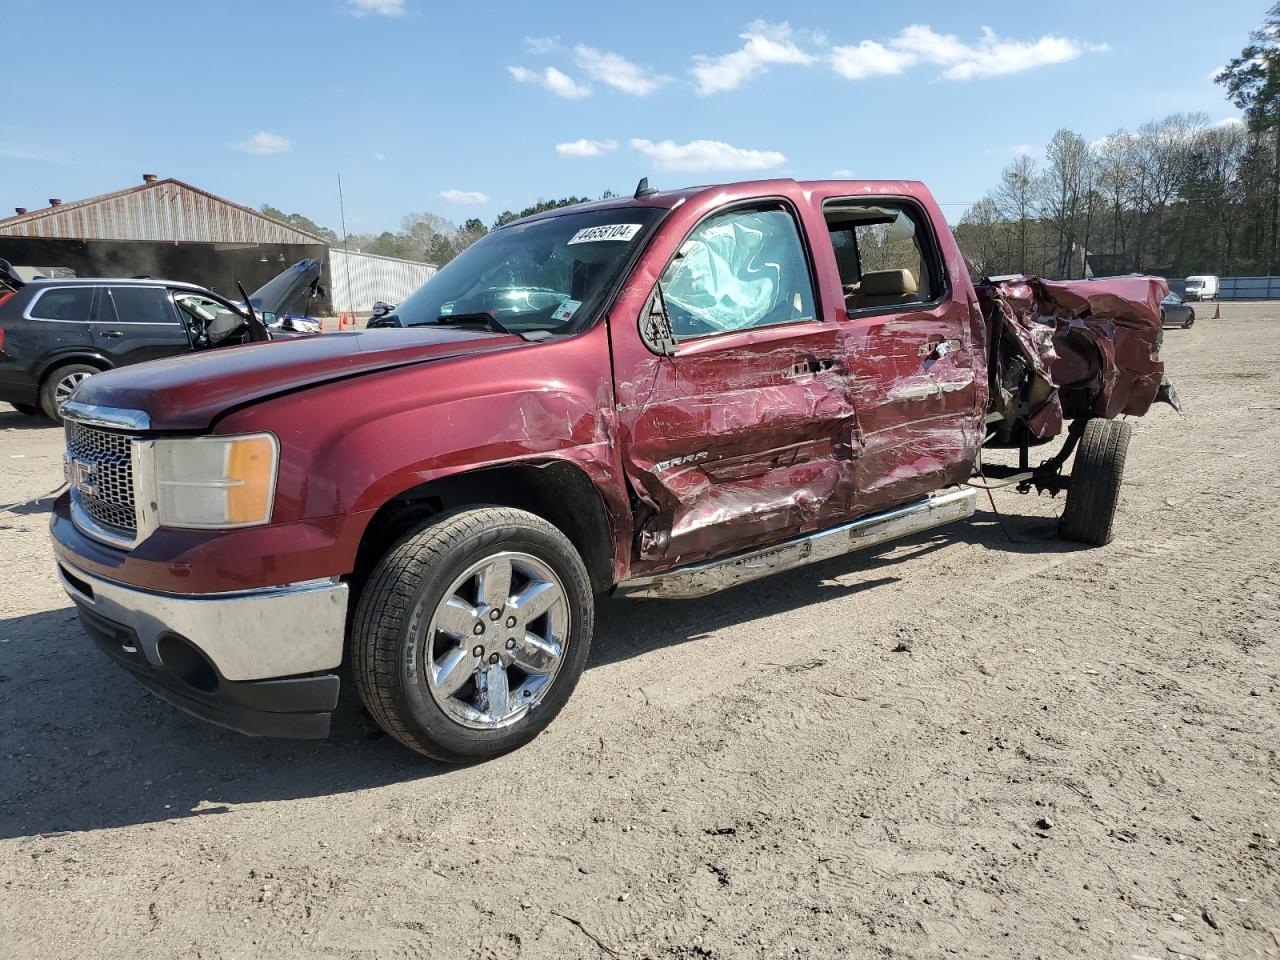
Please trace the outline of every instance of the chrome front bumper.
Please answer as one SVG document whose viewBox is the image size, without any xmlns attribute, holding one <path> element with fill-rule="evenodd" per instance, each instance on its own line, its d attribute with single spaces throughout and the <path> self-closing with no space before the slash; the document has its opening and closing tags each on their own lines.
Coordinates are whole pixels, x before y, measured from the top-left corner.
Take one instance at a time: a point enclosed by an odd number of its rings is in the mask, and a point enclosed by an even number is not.
<svg viewBox="0 0 1280 960">
<path fill-rule="evenodd" d="M 136 651 L 155 670 L 166 667 L 157 648 L 162 637 L 174 634 L 200 650 L 225 681 L 250 681 L 331 670 L 342 662 L 348 595 L 347 584 L 329 580 L 210 595 L 172 595 L 145 591 L 92 576 L 59 558 L 58 575 L 69 596 L 82 609 L 133 634 Z"/>
</svg>

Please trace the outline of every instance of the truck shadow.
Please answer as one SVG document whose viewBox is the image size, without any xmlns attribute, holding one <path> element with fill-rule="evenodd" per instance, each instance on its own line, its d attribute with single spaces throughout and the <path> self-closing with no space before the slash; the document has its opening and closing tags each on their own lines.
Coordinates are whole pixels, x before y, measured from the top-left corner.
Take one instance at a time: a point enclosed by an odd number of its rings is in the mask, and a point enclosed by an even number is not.
<svg viewBox="0 0 1280 960">
<path fill-rule="evenodd" d="M 848 596 L 910 579 L 910 562 L 954 544 L 968 544 L 999 551 L 1028 554 L 1068 553 L 1086 548 L 1057 538 L 1057 518 L 997 515 L 989 510 L 979 510 L 970 521 L 923 533 L 888 544 L 774 575 L 703 598 L 671 600 L 621 598 L 599 605 L 597 627 L 588 669 L 639 656 L 665 647 L 706 638 L 717 630 L 843 596 Z"/>
<path fill-rule="evenodd" d="M 319 741 L 254 740 L 200 723 L 155 698 L 110 663 L 84 637 L 73 609 L 68 607 L 0 620 L 0 811 L 0 839 L 91 830 L 183 818 L 232 815 L 239 804 L 328 796 L 449 773 L 453 769 L 410 753 L 374 727 L 347 682 L 330 739 Z M 832 598 L 871 590 L 911 577 L 905 562 L 960 542 L 1033 554 L 1079 549 L 1054 539 L 1052 519 L 1019 517 L 1004 519 L 1011 542 L 993 514 L 980 512 L 971 522 L 902 541 L 889 548 L 838 558 L 696 601 L 622 600 L 602 603 L 590 668 L 650 653 L 662 647 L 698 640 L 717 630 Z"/>
</svg>

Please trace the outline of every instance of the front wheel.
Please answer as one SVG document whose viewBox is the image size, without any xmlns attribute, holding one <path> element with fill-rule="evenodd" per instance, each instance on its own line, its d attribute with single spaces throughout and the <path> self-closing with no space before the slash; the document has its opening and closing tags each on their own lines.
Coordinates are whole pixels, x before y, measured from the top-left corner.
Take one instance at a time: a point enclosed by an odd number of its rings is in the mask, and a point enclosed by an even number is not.
<svg viewBox="0 0 1280 960">
<path fill-rule="evenodd" d="M 1093 418 L 1085 426 L 1073 464 L 1064 511 L 1059 523 L 1059 535 L 1065 539 L 1100 546 L 1110 543 L 1113 535 L 1113 522 L 1118 503 L 1128 446 L 1132 435 L 1132 426 L 1128 422 Z"/>
<path fill-rule="evenodd" d="M 1190 329 L 1196 320 L 1194 311 L 1190 311 L 1183 325 L 1183 329 Z"/>
<path fill-rule="evenodd" d="M 593 628 L 594 604 L 588 572 L 574 547 L 557 528 L 534 514 L 509 508 L 483 506 L 442 515 L 399 542 L 376 565 L 359 600 L 352 625 L 352 658 L 357 686 L 368 710 L 385 730 L 410 749 L 447 762 L 466 762 L 490 758 L 520 747 L 541 733 L 567 702 L 585 666 Z"/>
</svg>

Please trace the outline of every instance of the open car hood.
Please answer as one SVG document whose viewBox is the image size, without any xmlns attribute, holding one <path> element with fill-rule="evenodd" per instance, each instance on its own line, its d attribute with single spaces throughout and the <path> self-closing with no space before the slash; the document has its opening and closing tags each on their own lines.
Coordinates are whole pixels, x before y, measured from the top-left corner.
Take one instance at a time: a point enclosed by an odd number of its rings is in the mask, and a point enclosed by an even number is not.
<svg viewBox="0 0 1280 960">
<path fill-rule="evenodd" d="M 76 391 L 75 400 L 80 403 L 142 411 L 149 416 L 152 430 L 206 430 L 216 418 L 233 408 L 330 381 L 479 352 L 516 348 L 527 343 L 521 337 L 474 330 L 434 327 L 430 329 L 380 330 L 331 334 L 217 349 L 113 370 L 85 380 Z"/>
<path fill-rule="evenodd" d="M 7 260 L 0 259 L 0 291 L 15 291 L 26 285 L 20 276 L 16 273 Z"/>
<path fill-rule="evenodd" d="M 310 288 L 317 287 L 323 268 L 323 261 L 319 259 L 304 259 L 294 264 L 264 284 L 249 295 L 249 302 L 258 314 L 266 313 L 281 314 L 286 313 L 288 307 Z"/>
</svg>

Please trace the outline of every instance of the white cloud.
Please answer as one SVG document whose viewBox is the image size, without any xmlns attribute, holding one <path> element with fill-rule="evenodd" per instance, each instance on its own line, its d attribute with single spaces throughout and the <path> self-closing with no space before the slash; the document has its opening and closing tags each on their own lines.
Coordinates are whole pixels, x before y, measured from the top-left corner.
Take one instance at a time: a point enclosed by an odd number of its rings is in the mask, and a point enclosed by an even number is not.
<svg viewBox="0 0 1280 960">
<path fill-rule="evenodd" d="M 861 79 L 872 76 L 898 74 L 920 63 L 943 67 L 940 79 L 961 80 L 1014 74 L 1038 67 L 1074 60 L 1085 52 L 1108 52 L 1108 44 L 1083 44 L 1065 37 L 1045 35 L 1034 41 L 1013 40 L 1001 37 L 988 27 L 982 27 L 980 35 L 974 42 L 966 42 L 951 34 L 941 34 L 925 24 L 912 24 L 884 44 L 867 40 L 855 46 L 839 46 L 832 49 L 829 59 L 834 69 L 848 79 Z"/>
<path fill-rule="evenodd" d="M 574 49 L 575 62 L 592 78 L 634 96 L 646 96 L 671 78 L 659 75 L 630 61 L 618 54 L 600 50 L 578 43 Z"/>
<path fill-rule="evenodd" d="M 786 162 L 786 157 L 780 152 L 739 148 L 720 141 L 701 139 L 682 144 L 678 144 L 669 139 L 655 143 L 649 140 L 636 138 L 630 141 L 631 147 L 651 158 L 659 169 L 689 171 L 724 170 L 760 170 L 778 166 Z"/>
<path fill-rule="evenodd" d="M 561 41 L 559 35 L 555 36 L 529 36 L 524 38 L 523 42 L 525 47 L 531 54 L 540 55 L 556 52 L 561 49 Z"/>
<path fill-rule="evenodd" d="M 740 36 L 746 43 L 738 50 L 718 57 L 696 56 L 692 70 L 700 96 L 736 89 L 756 74 L 775 64 L 810 64 L 815 58 L 797 44 L 788 23 L 771 24 L 757 19 L 747 26 Z"/>
<path fill-rule="evenodd" d="M 557 95 L 567 99 L 577 99 L 590 96 L 592 91 L 590 87 L 579 83 L 555 67 L 547 67 L 541 71 L 536 71 L 523 66 L 508 66 L 508 70 L 517 82 L 541 85 Z"/>
<path fill-rule="evenodd" d="M 837 46 L 831 49 L 830 61 L 836 72 L 848 79 L 858 80 L 873 76 L 898 74 L 915 62 L 914 56 L 909 53 L 888 48 L 874 41 L 865 40 L 854 46 Z"/>
<path fill-rule="evenodd" d="M 264 131 L 260 131 L 245 140 L 231 145 L 233 149 L 247 153 L 259 155 L 271 155 L 287 152 L 292 149 L 292 143 L 287 137 Z"/>
<path fill-rule="evenodd" d="M 1217 122 L 1214 126 L 1219 128 L 1240 127 L 1246 126 L 1244 118 L 1239 116 L 1229 116 Z"/>
<path fill-rule="evenodd" d="M 477 191 L 466 191 L 454 189 L 449 189 L 440 192 L 439 197 L 450 203 L 468 205 L 489 203 L 490 198 L 487 194 Z"/>
<path fill-rule="evenodd" d="M 370 15 L 387 16 L 393 17 L 402 15 L 405 11 L 404 0 L 347 0 L 347 10 L 351 15 L 359 17 Z"/>
<path fill-rule="evenodd" d="M 831 171 L 831 176 L 835 178 L 846 179 L 853 178 L 854 174 L 852 170 L 847 168 L 842 168 Z"/>
<path fill-rule="evenodd" d="M 555 149 L 560 156 L 567 157 L 594 157 L 615 151 L 618 146 L 617 140 L 591 140 L 583 138 L 574 141 L 556 144 Z"/>
</svg>

